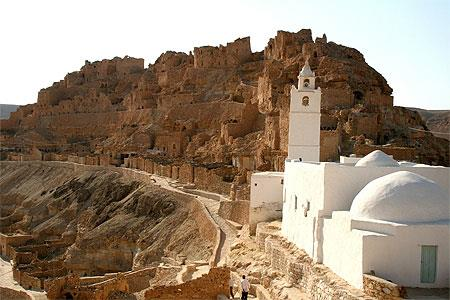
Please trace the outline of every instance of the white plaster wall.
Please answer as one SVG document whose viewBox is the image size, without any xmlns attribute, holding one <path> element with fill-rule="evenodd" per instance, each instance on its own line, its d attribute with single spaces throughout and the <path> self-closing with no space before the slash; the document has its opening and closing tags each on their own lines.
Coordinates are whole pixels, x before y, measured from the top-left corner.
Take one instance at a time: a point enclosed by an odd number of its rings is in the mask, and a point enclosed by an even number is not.
<svg viewBox="0 0 450 300">
<path fill-rule="evenodd" d="M 291 92 L 289 123 L 289 135 L 288 158 L 297 158 L 301 157 L 304 161 L 319 161 L 320 153 L 320 112 L 321 92 L 318 90 L 309 89 L 306 91 L 299 91 L 294 87 L 292 87 Z M 306 96 L 309 97 L 309 105 L 307 106 L 302 105 L 302 98 Z M 317 154 L 311 154 L 311 150 L 317 152 Z M 307 146 L 305 147 L 300 147 L 298 146 Z M 311 146 L 316 146 L 312 148 Z"/>
<path fill-rule="evenodd" d="M 250 197 L 249 224 L 250 222 L 250 233 L 254 235 L 256 228 L 256 224 L 260 222 L 271 221 L 281 219 L 282 215 L 283 192 L 284 182 L 284 172 L 261 172 L 252 174 L 251 178 Z"/>
<path fill-rule="evenodd" d="M 324 196 L 324 215 L 330 215 L 334 211 L 342 211 L 350 209 L 353 199 L 361 189 L 371 181 L 379 177 L 395 172 L 404 170 L 416 173 L 434 181 L 449 193 L 450 177 L 450 169 L 442 167 L 355 167 L 332 163 L 323 163 L 325 169 L 324 182 L 325 187 Z"/>
<path fill-rule="evenodd" d="M 436 225 L 429 224 L 425 225 L 415 225 L 402 227 L 398 227 L 395 235 L 383 237 L 377 236 L 365 236 L 363 244 L 363 272 L 375 271 L 376 276 L 389 280 L 401 285 L 408 287 L 438 288 L 449 287 L 449 235 L 450 227 L 448 224 L 442 225 Z M 437 245 L 437 267 L 436 282 L 433 284 L 426 284 L 420 283 L 421 245 Z"/>
<path fill-rule="evenodd" d="M 290 112 L 315 112 L 320 113 L 321 103 L 320 105 L 321 97 L 321 91 L 317 89 L 297 90 L 293 85 L 291 89 L 290 108 Z M 309 106 L 302 106 L 302 98 L 305 96 L 309 97 Z"/>
<path fill-rule="evenodd" d="M 266 203 L 280 203 L 280 208 L 282 202 L 283 192 L 283 188 L 284 172 L 261 172 L 259 173 L 253 173 L 251 176 L 250 201 L 250 207 L 252 208 L 261 206 Z"/>
<path fill-rule="evenodd" d="M 361 157 L 352 157 L 340 156 L 340 163 L 343 164 L 354 165 L 361 159 L 363 158 Z"/>
<path fill-rule="evenodd" d="M 287 239 L 298 247 L 303 249 L 313 258 L 316 256 L 315 247 L 317 220 L 317 216 L 323 205 L 324 177 L 322 164 L 304 163 L 296 161 L 287 160 L 285 164 L 285 196 L 283 200 L 282 225 L 282 233 Z M 305 218 L 303 206 L 309 201 L 310 203 L 310 208 Z M 297 209 L 295 209 L 295 196 L 297 196 Z M 297 165 L 302 165 L 301 169 Z"/>
<path fill-rule="evenodd" d="M 320 113 L 294 113 L 296 112 L 290 114 L 290 120 L 292 120 L 290 125 L 289 132 L 293 134 L 289 138 L 289 145 L 308 145 L 306 146 L 320 145 Z"/>
<path fill-rule="evenodd" d="M 302 161 L 307 162 L 318 162 L 320 159 L 320 146 L 297 146 L 289 145 L 288 148 L 289 157 L 293 159 L 297 159 L 302 158 Z"/>
<path fill-rule="evenodd" d="M 324 237 L 322 245 L 322 251 L 323 255 L 322 262 L 334 272 L 352 285 L 361 289 L 363 285 L 363 236 L 369 233 L 358 230 L 350 230 L 351 219 L 348 212 L 334 212 L 332 218 L 324 219 L 323 233 Z M 380 235 L 376 233 L 369 234 Z"/>
</svg>

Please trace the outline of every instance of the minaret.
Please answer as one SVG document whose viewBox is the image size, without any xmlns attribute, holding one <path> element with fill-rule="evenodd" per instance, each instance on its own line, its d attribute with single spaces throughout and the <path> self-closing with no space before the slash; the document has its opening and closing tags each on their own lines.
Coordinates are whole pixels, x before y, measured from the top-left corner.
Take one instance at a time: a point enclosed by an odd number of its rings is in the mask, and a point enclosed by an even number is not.
<svg viewBox="0 0 450 300">
<path fill-rule="evenodd" d="M 311 71 L 308 60 L 306 60 L 305 64 L 299 74 L 298 89 L 293 86 L 291 88 L 289 125 L 288 159 L 300 159 L 306 161 L 318 162 L 320 159 L 320 124 L 321 92 L 320 87 L 315 89 L 315 73 Z"/>
</svg>

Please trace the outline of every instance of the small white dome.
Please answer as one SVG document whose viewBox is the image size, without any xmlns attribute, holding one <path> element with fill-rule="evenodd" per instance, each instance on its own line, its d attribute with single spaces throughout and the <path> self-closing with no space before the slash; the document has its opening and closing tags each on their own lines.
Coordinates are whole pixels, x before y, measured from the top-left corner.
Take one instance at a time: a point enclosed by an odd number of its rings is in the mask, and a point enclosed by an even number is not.
<svg viewBox="0 0 450 300">
<path fill-rule="evenodd" d="M 354 165 L 357 167 L 365 166 L 376 167 L 398 167 L 399 163 L 391 157 L 380 150 L 376 150 L 372 152 L 371 152 L 361 159 Z"/>
<path fill-rule="evenodd" d="M 388 221 L 407 224 L 410 223 L 421 223 L 441 221 L 450 219 L 450 202 L 449 195 L 438 185 L 433 181 L 414 173 L 406 171 L 401 171 L 389 174 L 376 179 L 367 184 L 355 197 L 351 206 L 350 213 L 353 218 L 364 218 Z"/>
<path fill-rule="evenodd" d="M 304 65 L 301 71 L 300 72 L 300 76 L 307 77 L 313 77 L 314 75 L 310 67 L 308 60 L 306 60 Z"/>
</svg>

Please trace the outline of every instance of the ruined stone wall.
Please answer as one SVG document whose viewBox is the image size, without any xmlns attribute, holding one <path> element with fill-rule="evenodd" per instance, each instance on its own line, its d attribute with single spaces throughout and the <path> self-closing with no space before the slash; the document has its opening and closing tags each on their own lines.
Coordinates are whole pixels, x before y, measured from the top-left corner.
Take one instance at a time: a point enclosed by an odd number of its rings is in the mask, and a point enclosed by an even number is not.
<svg viewBox="0 0 450 300">
<path fill-rule="evenodd" d="M 220 204 L 218 213 L 222 218 L 230 220 L 243 225 L 249 223 L 249 219 L 250 201 L 244 200 L 234 200 L 232 201 L 220 201 Z"/>
<path fill-rule="evenodd" d="M 12 254 L 12 259 L 15 263 L 20 264 L 30 264 L 32 261 L 37 259 L 37 254 L 32 252 L 15 252 L 15 250 Z"/>
<path fill-rule="evenodd" d="M 396 284 L 381 278 L 372 275 L 364 274 L 363 277 L 363 289 L 366 294 L 373 297 L 377 299 L 393 300 L 397 300 L 407 298 L 406 293 L 406 289 Z"/>
<path fill-rule="evenodd" d="M 199 278 L 178 285 L 170 286 L 164 286 L 156 287 L 146 291 L 145 295 L 145 299 L 193 299 L 216 300 L 219 294 L 228 295 L 229 291 L 230 270 L 227 268 L 212 268 L 208 273 Z"/>
<path fill-rule="evenodd" d="M 1 256 L 11 259 L 13 258 L 11 250 L 13 250 L 12 246 L 17 246 L 24 245 L 25 243 L 34 238 L 30 235 L 8 235 L 0 233 L 0 247 L 1 253 L 0 251 Z"/>
<path fill-rule="evenodd" d="M 335 274 L 327 267 L 318 263 L 314 263 L 310 257 L 302 250 L 296 247 L 271 230 L 266 229 L 264 224 L 260 223 L 257 228 L 257 242 L 260 247 L 270 259 L 270 267 L 274 270 L 279 272 L 287 279 L 289 283 L 300 288 L 313 299 L 324 299 L 328 300 L 341 299 L 364 300 L 374 299 L 361 291 L 353 287 Z M 266 287 L 270 285 L 270 281 L 265 281 Z"/>
<path fill-rule="evenodd" d="M 24 272 L 20 272 L 20 276 L 18 279 L 14 278 L 21 286 L 27 289 L 32 290 L 40 291 L 43 290 L 44 286 L 43 280 L 40 279 L 36 277 L 29 275 L 28 274 Z"/>
<path fill-rule="evenodd" d="M 349 128 L 350 129 L 348 133 L 353 136 L 363 135 L 367 138 L 369 138 L 376 141 L 379 135 L 381 134 L 382 128 L 380 123 L 378 114 L 360 113 L 351 113 L 348 118 Z"/>
<path fill-rule="evenodd" d="M 213 47 L 212 46 L 198 47 L 194 48 L 194 67 L 199 68 L 219 68 L 235 66 L 241 64 L 250 60 L 252 56 L 250 45 L 250 37 L 238 39 L 233 42 L 229 43 L 225 46 Z"/>
<path fill-rule="evenodd" d="M 307 42 L 312 42 L 311 30 L 307 29 L 303 29 L 298 32 L 294 33 L 283 31 L 278 31 L 276 36 L 270 39 L 268 44 L 264 50 L 264 57 L 267 59 L 285 59 L 293 56 L 300 52 L 301 52 L 303 44 Z"/>
<path fill-rule="evenodd" d="M 1 287 L 0 285 L 0 299 L 5 299 L 5 300 L 9 299 L 20 300 L 29 300 L 33 299 L 32 297 L 25 292 L 23 291 L 19 291 L 5 287 Z"/>
<path fill-rule="evenodd" d="M 194 181 L 194 166 L 188 163 L 183 163 L 179 168 L 179 180 L 184 183 L 193 183 Z"/>
<path fill-rule="evenodd" d="M 194 169 L 194 183 L 197 188 L 218 193 L 228 195 L 230 191 L 232 178 L 235 172 L 234 168 L 224 168 L 210 169 L 203 167 L 199 167 L 195 166 Z M 227 178 L 231 178 L 230 182 L 225 182 L 224 179 L 226 180 Z"/>
<path fill-rule="evenodd" d="M 154 149 L 166 152 L 169 157 L 178 157 L 183 154 L 187 144 L 187 140 L 185 134 L 182 132 L 175 132 L 165 135 L 157 135 L 155 142 Z"/>
<path fill-rule="evenodd" d="M 389 155 L 392 155 L 395 160 L 399 160 L 414 161 L 416 152 L 414 148 L 405 147 L 385 146 L 374 145 L 360 144 L 356 144 L 354 147 L 354 153 L 358 156 L 362 157 L 376 150 L 380 150 Z"/>
<path fill-rule="evenodd" d="M 337 161 L 339 158 L 340 134 L 340 131 L 336 130 L 320 130 L 320 161 Z"/>
</svg>

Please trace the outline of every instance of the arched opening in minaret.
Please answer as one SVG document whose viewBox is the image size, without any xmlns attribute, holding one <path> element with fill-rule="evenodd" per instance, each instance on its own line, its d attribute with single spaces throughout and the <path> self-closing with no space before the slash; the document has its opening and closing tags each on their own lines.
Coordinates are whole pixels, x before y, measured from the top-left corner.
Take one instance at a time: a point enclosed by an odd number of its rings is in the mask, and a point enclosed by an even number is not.
<svg viewBox="0 0 450 300">
<path fill-rule="evenodd" d="M 305 87 L 309 87 L 310 83 L 310 80 L 306 78 L 305 80 L 304 78 L 303 85 Z"/>
<path fill-rule="evenodd" d="M 354 97 L 353 101 L 354 105 L 359 104 L 363 104 L 364 102 L 364 94 L 360 91 L 354 91 L 353 96 L 354 94 Z"/>
</svg>

